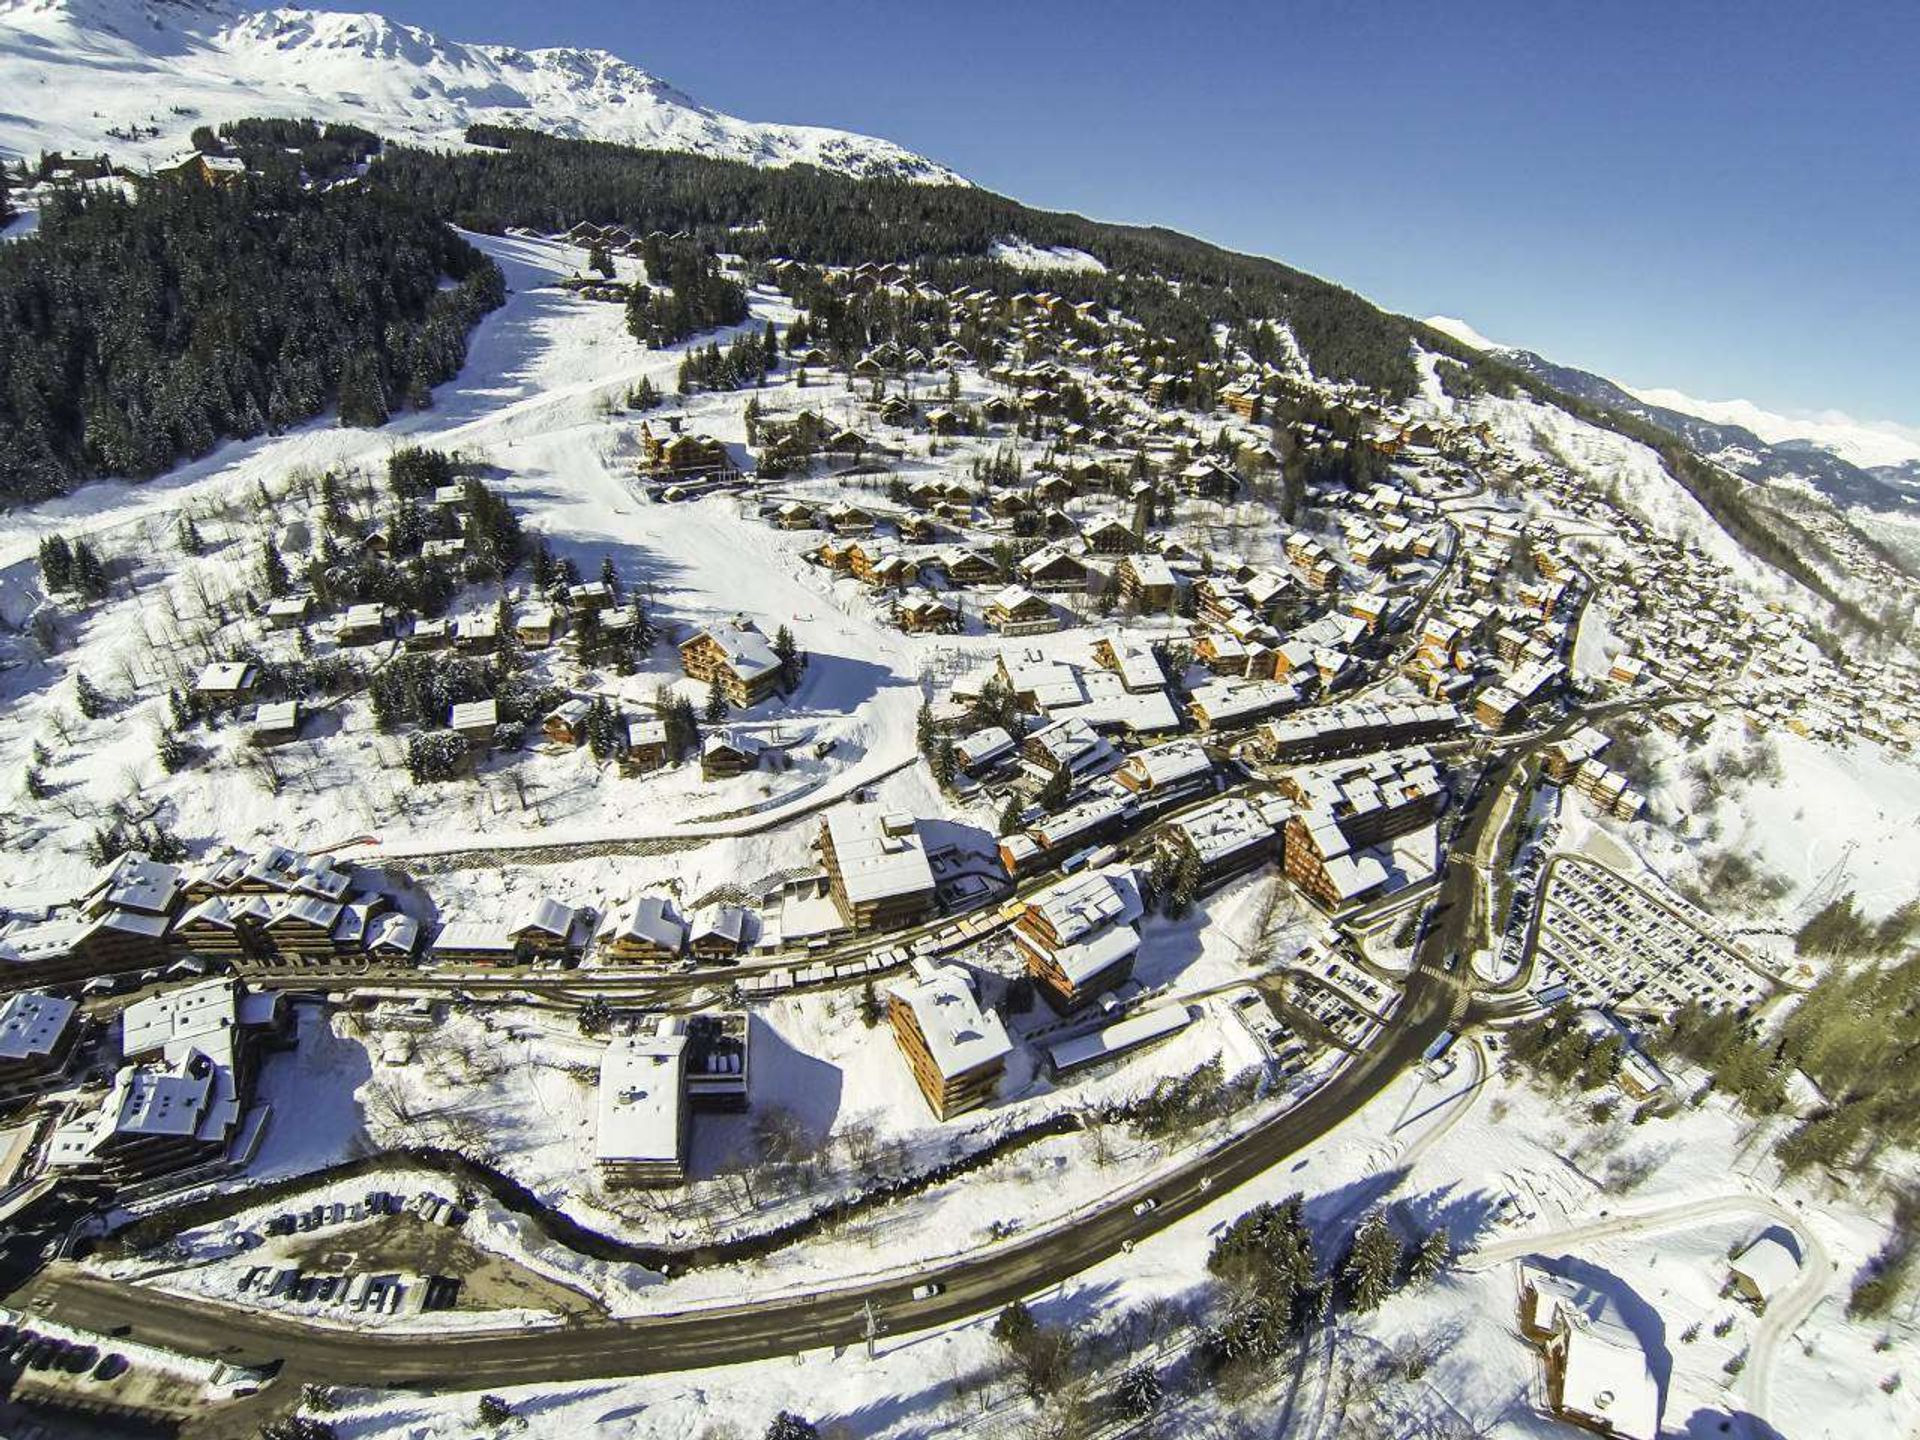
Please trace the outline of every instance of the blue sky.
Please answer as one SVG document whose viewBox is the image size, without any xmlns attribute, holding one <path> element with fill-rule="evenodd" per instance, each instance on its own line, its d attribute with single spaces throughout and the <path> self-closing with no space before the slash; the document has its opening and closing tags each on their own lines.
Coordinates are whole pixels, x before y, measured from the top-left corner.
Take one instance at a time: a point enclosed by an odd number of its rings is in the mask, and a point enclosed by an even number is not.
<svg viewBox="0 0 1920 1440">
<path fill-rule="evenodd" d="M 1050 0 L 962 5 L 561 0 L 369 0 L 369 7 L 464 40 L 593 45 L 616 51 L 713 106 L 748 118 L 822 124 L 885 135 L 1027 203 L 1112 219 L 1156 222 L 1321 273 L 1403 313 L 1460 315 L 1485 333 L 1641 386 L 1669 385 L 1703 398 L 1745 397 L 1778 410 L 1843 409 L 1857 416 L 1920 423 L 1920 114 L 1913 75 L 1920 62 L 1920 3 L 1572 3 L 1555 0 L 1324 0 L 1310 4 Z"/>
</svg>

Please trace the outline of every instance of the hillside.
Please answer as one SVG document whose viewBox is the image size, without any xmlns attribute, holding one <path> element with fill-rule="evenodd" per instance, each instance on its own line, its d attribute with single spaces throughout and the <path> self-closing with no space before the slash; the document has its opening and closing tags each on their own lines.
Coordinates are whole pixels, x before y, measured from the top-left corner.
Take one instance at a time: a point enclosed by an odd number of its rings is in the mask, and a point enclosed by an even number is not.
<svg viewBox="0 0 1920 1440">
<path fill-rule="evenodd" d="M 887 141 L 822 127 L 754 123 L 715 111 L 626 60 L 602 50 L 463 44 L 372 14 L 292 9 L 248 9 L 227 0 L 0 0 L 0 94 L 0 155 L 34 156 L 42 151 L 101 152 L 135 164 L 161 161 L 183 149 L 189 127 L 249 115 L 345 120 L 422 143 L 455 144 L 469 123 L 531 124 L 558 135 L 585 136 L 770 165 L 806 163 L 847 174 L 965 184 L 953 171 Z"/>
</svg>

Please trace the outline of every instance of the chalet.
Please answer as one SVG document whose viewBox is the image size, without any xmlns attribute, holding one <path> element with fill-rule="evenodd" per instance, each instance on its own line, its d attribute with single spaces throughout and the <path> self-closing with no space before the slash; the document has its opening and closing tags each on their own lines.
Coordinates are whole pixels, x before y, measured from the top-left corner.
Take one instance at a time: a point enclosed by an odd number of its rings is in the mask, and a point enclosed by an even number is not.
<svg viewBox="0 0 1920 1440">
<path fill-rule="evenodd" d="M 1093 644 L 1091 654 L 1096 665 L 1119 676 L 1124 689 L 1130 693 L 1141 694 L 1165 689 L 1166 678 L 1160 662 L 1149 647 L 1120 634 L 1108 634 L 1100 637 Z"/>
<path fill-rule="evenodd" d="M 1231 499 L 1239 490 L 1239 478 L 1230 470 L 1211 460 L 1200 460 L 1186 466 L 1178 475 L 1179 486 L 1187 495 L 1212 499 Z"/>
<path fill-rule="evenodd" d="M 1042 996 L 1059 1012 L 1071 1013 L 1127 979 L 1141 942 L 1136 926 L 1145 911 L 1139 890 L 1130 873 L 1091 872 L 1071 877 L 1028 899 L 1010 934 Z"/>
<path fill-rule="evenodd" d="M 386 636 L 389 620 L 388 612 L 383 605 L 373 602 L 351 605 L 341 617 L 336 627 L 336 642 L 342 646 L 358 646 L 376 643 Z"/>
<path fill-rule="evenodd" d="M 618 755 L 618 764 L 624 774 L 637 774 L 660 768 L 670 762 L 666 723 L 657 716 L 649 714 L 643 717 L 630 717 L 625 720 L 627 746 Z"/>
<path fill-rule="evenodd" d="M 300 703 L 297 699 L 261 705 L 256 709 L 253 724 L 248 733 L 248 742 L 255 747 L 269 748 L 298 740 L 305 715 Z"/>
<path fill-rule="evenodd" d="M 586 725 L 592 703 L 585 698 L 576 696 L 564 701 L 542 719 L 542 733 L 555 744 L 571 748 L 579 745 L 587 738 Z"/>
<path fill-rule="evenodd" d="M 990 726 L 966 736 L 955 743 L 955 758 L 961 770 L 970 775 L 977 774 L 1011 757 L 1016 753 L 1014 741 L 1006 729 L 998 726 Z"/>
<path fill-rule="evenodd" d="M 843 503 L 830 509 L 824 517 L 827 527 L 836 535 L 844 537 L 871 535 L 874 527 L 874 517 L 870 512 L 858 506 Z"/>
<path fill-rule="evenodd" d="M 1275 835 L 1272 823 L 1253 803 L 1235 796 L 1224 796 L 1198 809 L 1168 822 L 1164 835 L 1166 845 L 1176 854 L 1197 863 L 1202 884 L 1208 885 L 1263 863 L 1273 854 Z"/>
<path fill-rule="evenodd" d="M 1066 772 L 1076 781 L 1109 771 L 1119 764 L 1120 756 L 1109 741 L 1079 716 L 1068 716 L 1035 730 L 1020 745 L 1021 758 L 1048 776 Z"/>
<path fill-rule="evenodd" d="M 1123 828 L 1133 809 L 1133 801 L 1113 793 L 1097 793 L 1090 798 L 1002 839 L 998 848 L 1002 867 L 1008 875 L 1016 879 L 1031 875 L 1069 855 L 1112 840 Z"/>
<path fill-rule="evenodd" d="M 314 601 L 310 595 L 297 595 L 270 600 L 264 608 L 263 614 L 271 629 L 293 629 L 305 624 L 310 618 L 314 609 Z"/>
<path fill-rule="evenodd" d="M 243 662 L 222 662 L 207 665 L 200 673 L 193 688 L 194 697 L 204 703 L 226 707 L 243 704 L 250 700 L 260 676 L 258 666 Z"/>
<path fill-rule="evenodd" d="M 777 528 L 790 531 L 812 528 L 815 524 L 814 509 L 801 501 L 789 501 L 780 505 L 774 512 L 774 522 Z"/>
<path fill-rule="evenodd" d="M 569 906 L 550 897 L 541 896 L 529 901 L 510 926 L 509 934 L 519 951 L 534 961 L 554 961 L 577 956 L 585 947 L 596 917 L 591 909 Z"/>
<path fill-rule="evenodd" d="M 448 727 L 466 739 L 470 748 L 483 751 L 491 749 L 499 722 L 498 702 L 491 698 L 453 704 L 449 712 Z"/>
<path fill-rule="evenodd" d="M 605 1184 L 611 1187 L 680 1185 L 686 1181 L 690 1127 L 688 1097 L 688 1060 L 690 1043 L 682 1019 L 670 1019 L 652 1034 L 619 1036 L 603 1051 L 599 1068 L 595 1160 Z"/>
<path fill-rule="evenodd" d="M 782 677 L 782 663 L 761 631 L 743 616 L 707 628 L 680 646 L 683 671 L 691 680 L 718 684 L 731 705 L 742 708 L 753 706 L 773 694 Z"/>
<path fill-rule="evenodd" d="M 1194 657 L 1216 675 L 1229 676 L 1245 676 L 1248 668 L 1248 653 L 1246 645 L 1228 631 L 1209 631 L 1199 640 L 1194 649 Z"/>
<path fill-rule="evenodd" d="M 1051 604 L 1021 585 L 1010 585 L 996 594 L 986 609 L 985 620 L 1004 637 L 1048 632 L 1060 629 L 1061 621 Z"/>
<path fill-rule="evenodd" d="M 500 614 L 494 608 L 459 616 L 454 622 L 453 639 L 455 648 L 466 653 L 482 653 L 496 650 L 501 642 L 502 628 Z"/>
<path fill-rule="evenodd" d="M 454 621 L 444 618 L 416 620 L 401 640 L 403 648 L 410 652 L 426 652 L 446 649 L 452 644 L 454 635 Z"/>
<path fill-rule="evenodd" d="M 952 435 L 958 431 L 960 418 L 956 411 L 943 407 L 928 410 L 925 417 L 928 428 L 934 435 Z"/>
<path fill-rule="evenodd" d="M 1020 581 L 1032 590 L 1039 592 L 1063 592 L 1084 590 L 1087 580 L 1087 568 L 1080 560 L 1055 546 L 1048 545 L 1026 557 L 1015 567 Z"/>
<path fill-rule="evenodd" d="M 530 648 L 543 648 L 551 644 L 554 637 L 557 620 L 555 611 L 551 605 L 535 604 L 518 611 L 514 619 L 514 630 L 516 638 L 521 644 Z"/>
<path fill-rule="evenodd" d="M 1218 681 L 1200 687 L 1191 693 L 1188 704 L 1189 715 L 1201 730 L 1214 730 L 1247 726 L 1300 702 L 1300 692 L 1294 685 L 1273 681 L 1259 681 L 1240 684 Z"/>
<path fill-rule="evenodd" d="M 909 633 L 957 633 L 961 627 L 961 616 L 953 606 L 938 598 L 926 598 L 902 603 L 895 608 L 894 619 L 901 629 Z"/>
<path fill-rule="evenodd" d="M 14 1099 L 62 1075 L 72 1057 L 82 1025 L 77 1016 L 78 1002 L 33 990 L 13 993 L 0 1008 L 0 1098 Z"/>
<path fill-rule="evenodd" d="M 1117 519 L 1109 516 L 1096 519 L 1082 529 L 1082 537 L 1090 551 L 1097 554 L 1132 555 L 1141 549 L 1141 537 L 1131 528 Z"/>
<path fill-rule="evenodd" d="M 895 1038 L 916 1083 L 936 1117 L 945 1120 L 985 1104 L 995 1096 L 1012 1044 L 998 1015 L 980 1003 L 969 973 L 957 965 L 936 966 L 921 960 L 910 978 L 893 982 L 888 988 L 888 1015 Z"/>
<path fill-rule="evenodd" d="M 767 747 L 754 737 L 735 730 L 714 730 L 703 737 L 701 747 L 701 764 L 703 779 L 730 778 L 757 769 Z"/>
<path fill-rule="evenodd" d="M 333 932 L 342 912 L 342 905 L 310 896 L 286 896 L 275 902 L 263 928 L 269 947 L 283 955 L 316 959 L 329 957 L 334 953 Z"/>
<path fill-rule="evenodd" d="M 849 805 L 832 808 L 822 823 L 816 842 L 829 882 L 829 891 L 844 922 L 853 930 L 890 929 L 918 923 L 933 914 L 936 898 L 933 874 L 912 816 L 884 811 L 870 805 Z"/>
<path fill-rule="evenodd" d="M 1114 775 L 1115 781 L 1127 791 L 1142 798 L 1163 802 L 1188 798 L 1212 788 L 1213 761 L 1199 741 L 1180 738 L 1134 752 Z"/>
<path fill-rule="evenodd" d="M 1116 567 L 1115 574 L 1122 596 L 1140 611 L 1157 611 L 1169 609 L 1174 603 L 1176 596 L 1176 582 L 1167 561 L 1159 555 L 1129 554 Z"/>
<path fill-rule="evenodd" d="M 663 441 L 653 431 L 649 423 L 643 421 L 641 426 L 642 470 L 652 475 L 681 477 L 732 472 L 733 467 L 723 443 L 714 438 L 690 433 L 673 434 Z"/>
<path fill-rule="evenodd" d="M 697 961 L 708 964 L 732 962 L 753 943 L 755 915 L 745 907 L 734 904 L 716 904 L 704 907 L 692 916 L 688 929 L 688 947 Z"/>
<path fill-rule="evenodd" d="M 685 949 L 688 927 L 670 898 L 662 895 L 637 895 L 616 909 L 598 939 L 597 952 L 603 963 L 629 965 L 667 965 L 679 962 Z"/>
</svg>

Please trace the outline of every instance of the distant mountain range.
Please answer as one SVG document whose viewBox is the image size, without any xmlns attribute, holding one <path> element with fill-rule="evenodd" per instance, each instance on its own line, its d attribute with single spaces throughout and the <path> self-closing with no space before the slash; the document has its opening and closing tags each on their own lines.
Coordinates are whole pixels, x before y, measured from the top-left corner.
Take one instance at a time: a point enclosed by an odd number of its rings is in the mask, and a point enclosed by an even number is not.
<svg viewBox="0 0 1920 1440">
<path fill-rule="evenodd" d="M 1426 322 L 1468 346 L 1491 353 L 1510 366 L 1581 400 L 1631 414 L 1674 435 L 1698 454 L 1751 481 L 1809 484 L 1840 504 L 1880 510 L 1920 507 L 1920 435 L 1906 435 L 1897 426 L 1875 427 L 1835 418 L 1798 421 L 1766 411 L 1746 401 L 1701 402 L 1674 390 L 1632 390 L 1595 373 L 1549 361 L 1531 350 L 1490 341 L 1464 322 L 1441 315 Z"/>
<path fill-rule="evenodd" d="M 389 137 L 423 143 L 458 143 L 469 122 L 486 122 L 768 165 L 806 163 L 854 176 L 965 184 L 953 171 L 890 142 L 827 128 L 750 122 L 707 108 L 662 80 L 606 51 L 568 48 L 536 49 L 454 42 L 381 16 L 294 9 L 249 9 L 225 0 L 0 0 L 0 153 L 111 152 L 120 160 L 154 161 L 183 150 L 191 126 L 260 115 L 356 122 Z"/>
</svg>

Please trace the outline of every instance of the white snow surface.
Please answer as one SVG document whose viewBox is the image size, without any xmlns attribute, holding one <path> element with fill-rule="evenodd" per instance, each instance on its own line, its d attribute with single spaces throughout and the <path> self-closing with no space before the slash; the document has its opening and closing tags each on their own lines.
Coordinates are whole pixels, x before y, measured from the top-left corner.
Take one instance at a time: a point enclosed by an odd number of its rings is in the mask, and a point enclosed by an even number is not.
<svg viewBox="0 0 1920 1440">
<path fill-rule="evenodd" d="M 1096 257 L 1082 250 L 1065 246 L 1042 247 L 1017 236 L 1008 236 L 995 241 L 989 248 L 991 258 L 1001 263 L 1025 270 L 1038 271 L 1085 271 L 1104 273 L 1107 267 Z"/>
<path fill-rule="evenodd" d="M 0 141 L 0 155 L 33 156 L 46 149 L 87 154 L 109 151 L 118 161 L 157 162 L 183 151 L 192 126 L 252 116 L 306 117 L 358 123 L 392 138 L 432 144 L 460 143 L 469 122 L 488 122 L 771 166 L 805 163 L 853 175 L 892 175 L 933 183 L 967 183 L 952 171 L 891 142 L 828 128 L 746 121 L 711 109 L 637 66 L 604 50 L 459 43 L 373 13 L 244 8 L 227 0 L 0 0 Z M 125 131 L 152 126 L 160 134 L 127 140 Z"/>
</svg>

